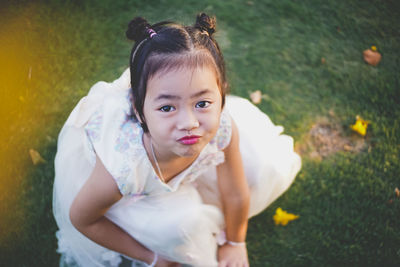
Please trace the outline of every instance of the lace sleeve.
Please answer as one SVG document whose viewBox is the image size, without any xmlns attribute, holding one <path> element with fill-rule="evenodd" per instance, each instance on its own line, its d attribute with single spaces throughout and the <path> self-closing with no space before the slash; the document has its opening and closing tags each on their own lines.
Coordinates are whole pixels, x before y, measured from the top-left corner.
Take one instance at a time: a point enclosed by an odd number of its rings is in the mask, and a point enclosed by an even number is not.
<svg viewBox="0 0 400 267">
<path fill-rule="evenodd" d="M 96 153 L 101 160 L 106 168 L 115 180 L 122 195 L 132 194 L 136 192 L 137 186 L 137 181 L 134 176 L 134 163 L 132 159 L 136 150 L 135 148 L 140 141 L 141 131 L 140 127 L 131 120 L 127 107 L 123 103 L 126 99 L 120 96 L 113 96 L 105 98 L 103 102 L 90 118 L 85 127 L 85 131 L 87 138 L 87 143 L 91 152 L 91 161 L 95 160 Z"/>
<path fill-rule="evenodd" d="M 218 150 L 222 150 L 226 148 L 229 144 L 231 139 L 232 131 L 232 124 L 231 117 L 226 109 L 224 109 L 221 114 L 220 123 L 220 125 L 216 135 L 211 142 L 211 144 L 216 144 L 218 149 Z"/>
</svg>

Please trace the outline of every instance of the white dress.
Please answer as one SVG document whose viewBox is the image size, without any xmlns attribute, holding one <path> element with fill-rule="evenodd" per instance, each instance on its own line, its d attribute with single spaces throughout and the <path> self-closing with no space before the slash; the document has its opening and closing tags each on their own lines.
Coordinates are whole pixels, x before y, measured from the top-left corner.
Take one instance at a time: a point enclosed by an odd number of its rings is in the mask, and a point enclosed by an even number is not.
<svg viewBox="0 0 400 267">
<path fill-rule="evenodd" d="M 249 218 L 260 212 L 276 199 L 290 186 L 301 166 L 301 159 L 293 150 L 293 141 L 291 137 L 282 134 L 283 128 L 272 123 L 268 117 L 246 99 L 227 95 L 226 103 L 220 119 L 220 126 L 215 137 L 203 150 L 193 164 L 166 184 L 158 178 L 147 156 L 142 141 L 143 132 L 140 126 L 131 120 L 130 75 L 127 69 L 120 78 L 111 83 L 99 82 L 94 85 L 87 96 L 82 98 L 70 115 L 59 135 L 57 155 L 55 161 L 55 177 L 53 197 L 53 211 L 59 229 L 56 234 L 58 239 L 58 251 L 61 255 L 60 266 L 119 266 L 122 256 L 93 242 L 73 228 L 68 216 L 70 206 L 74 198 L 91 173 L 95 164 L 96 153 L 113 177 L 123 197 L 107 211 L 106 216 L 149 249 L 170 260 L 193 266 L 217 266 L 216 254 L 218 245 L 224 242 L 224 219 L 219 199 L 216 172 L 216 166 L 224 161 L 223 149 L 229 144 L 231 133 L 231 118 L 238 125 L 240 140 L 240 149 L 251 194 Z"/>
</svg>

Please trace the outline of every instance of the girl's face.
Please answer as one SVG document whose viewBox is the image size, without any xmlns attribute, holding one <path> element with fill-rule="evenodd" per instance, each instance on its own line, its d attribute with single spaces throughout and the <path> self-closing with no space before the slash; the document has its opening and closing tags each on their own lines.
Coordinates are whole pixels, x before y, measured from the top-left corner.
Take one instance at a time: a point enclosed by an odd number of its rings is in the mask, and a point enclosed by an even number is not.
<svg viewBox="0 0 400 267">
<path fill-rule="evenodd" d="M 211 140 L 215 135 L 218 129 L 221 111 L 222 98 L 215 73 L 211 68 L 203 67 L 205 68 L 184 68 L 157 74 L 148 81 L 147 86 L 147 91 L 144 104 L 143 111 L 152 141 L 157 154 L 161 160 L 173 157 L 196 157 L 201 151 Z"/>
</svg>

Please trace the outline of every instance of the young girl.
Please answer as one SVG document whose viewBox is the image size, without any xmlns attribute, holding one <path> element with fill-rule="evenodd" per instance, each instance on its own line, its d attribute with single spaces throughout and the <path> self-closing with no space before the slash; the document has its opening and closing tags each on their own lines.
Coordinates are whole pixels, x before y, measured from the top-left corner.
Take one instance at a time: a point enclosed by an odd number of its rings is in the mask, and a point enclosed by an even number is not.
<svg viewBox="0 0 400 267">
<path fill-rule="evenodd" d="M 300 168 L 300 158 L 293 150 L 292 138 L 281 134 L 283 128 L 272 124 L 267 116 L 245 99 L 225 95 L 227 90 L 223 57 L 213 35 L 215 28 L 215 19 L 200 13 L 194 26 L 184 26 L 167 22 L 150 25 L 142 18 L 136 18 L 130 22 L 127 37 L 135 41 L 130 58 L 130 67 L 113 83 L 99 82 L 92 87 L 88 95 L 81 100 L 72 112 L 60 133 L 55 164 L 56 174 L 53 199 L 54 213 L 59 229 L 57 236 L 62 266 L 119 266 L 123 257 L 152 266 L 249 266 L 245 241 L 248 219 L 263 210 L 289 187 Z"/>
</svg>

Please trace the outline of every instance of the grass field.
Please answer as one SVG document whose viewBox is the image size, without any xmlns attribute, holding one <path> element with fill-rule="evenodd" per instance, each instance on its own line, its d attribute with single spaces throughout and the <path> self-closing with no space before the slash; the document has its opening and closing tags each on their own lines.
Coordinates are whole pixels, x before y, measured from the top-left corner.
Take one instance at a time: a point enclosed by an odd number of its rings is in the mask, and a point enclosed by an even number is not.
<svg viewBox="0 0 400 267">
<path fill-rule="evenodd" d="M 251 266 L 398 266 L 400 262 L 400 200 L 394 190 L 400 186 L 400 2 L 394 0 L 358 1 L 287 0 L 239 1 L 153 1 L 60 1 L 12 1 L 0 3 L 0 169 L 0 266 L 59 266 L 55 234 L 56 228 L 51 209 L 54 158 L 58 133 L 73 107 L 97 80 L 113 81 L 126 68 L 132 43 L 125 39 L 126 24 L 135 16 L 143 16 L 152 22 L 166 19 L 192 24 L 197 13 L 201 11 L 216 15 L 218 20 L 217 38 L 224 53 L 232 93 L 246 97 L 255 90 L 261 90 L 265 97 L 259 106 L 277 124 L 283 125 L 286 133 L 294 137 L 297 151 L 302 155 L 303 167 L 290 189 L 260 215 L 250 221 L 247 241 Z M 272 217 L 278 206 L 301 217 L 285 226 L 275 226 Z M 382 55 L 382 61 L 375 67 L 364 63 L 362 52 L 373 44 Z M 370 121 L 365 138 L 353 132 L 349 126 L 354 123 L 356 114 Z M 44 159 L 44 163 L 33 165 L 29 153 L 30 148 L 38 151 Z"/>
</svg>

